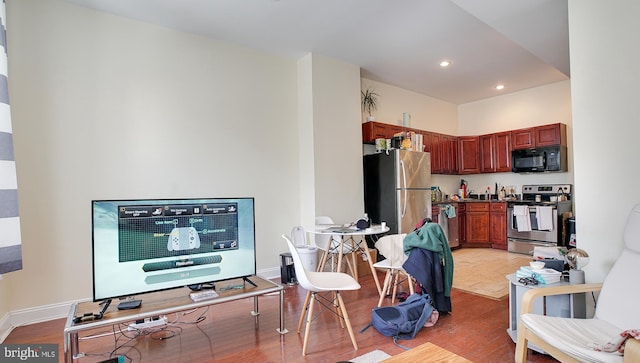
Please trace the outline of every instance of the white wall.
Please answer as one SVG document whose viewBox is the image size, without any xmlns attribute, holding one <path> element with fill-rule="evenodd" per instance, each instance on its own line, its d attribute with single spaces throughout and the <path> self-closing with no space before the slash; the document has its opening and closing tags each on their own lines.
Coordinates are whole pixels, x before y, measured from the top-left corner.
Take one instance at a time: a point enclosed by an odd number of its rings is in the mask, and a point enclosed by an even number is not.
<svg viewBox="0 0 640 363">
<path fill-rule="evenodd" d="M 90 200 L 101 198 L 149 198 L 251 196 L 256 198 L 256 238 L 259 270 L 279 266 L 279 254 L 286 248 L 279 234 L 287 233 L 300 219 L 298 147 L 294 140 L 298 138 L 296 63 L 247 49 L 50 0 L 8 1 L 9 71 L 22 226 L 24 270 L 6 275 L 1 282 L 3 305 L 13 310 L 91 297 L 91 237 Z"/>
<path fill-rule="evenodd" d="M 458 106 L 454 104 L 393 86 L 363 78 L 361 84 L 361 90 L 371 89 L 379 94 L 377 110 L 373 114 L 378 122 L 396 125 L 402 125 L 403 112 L 407 112 L 411 115 L 409 127 L 451 135 L 459 135 L 458 124 Z M 433 185 L 439 185 L 444 192 L 450 194 L 459 186 L 460 178 L 452 176 L 432 175 L 431 181 Z M 365 144 L 362 151 L 366 154 L 375 153 L 375 146 Z M 367 114 L 362 114 L 362 120 L 366 121 Z"/>
<path fill-rule="evenodd" d="M 640 23 L 636 20 L 640 14 L 640 2 L 633 0 L 618 0 L 611 2 L 592 0 L 569 0 L 570 45 L 572 89 L 575 181 L 577 197 L 575 203 L 578 246 L 590 254 L 591 260 L 586 269 L 586 278 L 590 281 L 601 281 L 622 249 L 622 234 L 627 216 L 633 205 L 640 201 L 640 188 L 635 187 L 640 177 L 640 171 L 636 148 L 640 131 L 640 112 L 638 96 L 640 48 L 636 46 L 640 41 Z"/>
<path fill-rule="evenodd" d="M 364 213 L 361 130 L 359 105 L 360 71 L 359 67 L 315 54 L 308 54 L 298 61 L 298 109 L 300 122 L 299 145 L 301 192 L 300 197 L 303 225 L 307 228 L 313 228 L 315 216 L 331 216 L 336 223 L 348 223 L 361 218 Z"/>
<path fill-rule="evenodd" d="M 359 67 L 325 57 L 314 55 L 312 60 L 313 68 L 313 106 L 314 124 L 313 133 L 314 141 L 315 183 L 315 207 L 316 215 L 330 215 L 338 224 L 356 221 L 364 215 L 363 171 L 362 166 L 362 140 L 359 103 L 360 75 Z"/>
<path fill-rule="evenodd" d="M 388 124 L 398 125 L 402 125 L 403 113 L 406 112 L 411 115 L 410 122 L 410 127 L 435 132 L 451 135 L 458 135 L 458 113 L 457 106 L 451 103 L 386 84 L 363 78 L 361 84 L 362 90 L 370 89 L 379 94 L 377 110 L 371 114 L 376 117 L 376 121 Z M 366 114 L 362 114 L 363 121 L 366 121 Z"/>
</svg>

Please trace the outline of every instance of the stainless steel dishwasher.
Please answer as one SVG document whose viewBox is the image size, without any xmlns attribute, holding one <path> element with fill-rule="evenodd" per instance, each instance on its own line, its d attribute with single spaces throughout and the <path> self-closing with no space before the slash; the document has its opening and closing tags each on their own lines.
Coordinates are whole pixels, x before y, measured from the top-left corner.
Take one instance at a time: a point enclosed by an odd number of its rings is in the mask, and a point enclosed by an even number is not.
<svg viewBox="0 0 640 363">
<path fill-rule="evenodd" d="M 452 203 L 450 204 L 443 204 L 439 205 L 438 223 L 443 230 L 451 248 L 459 246 L 459 229 L 457 213 L 457 203 Z"/>
</svg>

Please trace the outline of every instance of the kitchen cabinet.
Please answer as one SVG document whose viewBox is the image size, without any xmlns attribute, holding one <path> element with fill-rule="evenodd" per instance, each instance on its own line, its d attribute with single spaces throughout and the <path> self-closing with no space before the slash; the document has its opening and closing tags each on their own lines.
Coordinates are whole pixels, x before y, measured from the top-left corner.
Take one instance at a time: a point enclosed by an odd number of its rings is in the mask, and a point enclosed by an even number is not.
<svg viewBox="0 0 640 363">
<path fill-rule="evenodd" d="M 495 133 L 495 164 L 496 172 L 512 172 L 512 163 L 511 152 L 512 148 L 511 141 L 511 134 L 512 133 L 508 132 Z"/>
<path fill-rule="evenodd" d="M 479 137 L 480 149 L 480 173 L 488 173 L 495 172 L 495 156 L 494 158 L 495 150 L 495 137 L 494 133 L 489 135 L 483 135 Z"/>
<path fill-rule="evenodd" d="M 442 135 L 442 152 L 441 156 L 442 164 L 442 168 L 443 174 L 458 174 L 458 138 L 454 136 Z"/>
<path fill-rule="evenodd" d="M 480 148 L 480 173 L 503 172 L 511 172 L 511 132 L 500 132 L 502 133 L 497 133 L 479 136 Z"/>
<path fill-rule="evenodd" d="M 490 232 L 489 228 L 490 218 L 490 202 L 474 202 L 472 203 L 466 203 L 466 240 L 465 247 L 491 247 L 490 242 Z"/>
<path fill-rule="evenodd" d="M 466 242 L 466 203 L 458 203 L 458 207 L 456 212 L 458 220 L 459 236 L 459 241 L 460 245 L 464 245 Z"/>
<path fill-rule="evenodd" d="M 443 134 L 433 133 L 424 133 L 424 140 L 429 140 L 425 147 L 425 151 L 430 152 L 431 154 L 431 166 L 432 174 L 448 174 L 450 175 L 458 173 L 458 137 Z"/>
<path fill-rule="evenodd" d="M 512 147 L 514 149 L 520 149 L 531 148 L 535 147 L 535 134 L 533 128 L 528 128 L 524 129 L 515 130 L 511 131 Z"/>
<path fill-rule="evenodd" d="M 401 132 L 405 129 L 400 126 L 370 121 L 362 124 L 362 143 L 375 144 L 375 139 L 380 138 L 388 139 L 392 138 L 394 134 Z"/>
<path fill-rule="evenodd" d="M 429 141 L 429 149 L 424 151 L 430 152 L 431 160 L 431 170 L 432 174 L 443 174 L 442 159 L 442 138 L 440 134 L 434 133 L 427 133 L 423 138 L 427 137 Z"/>
<path fill-rule="evenodd" d="M 410 131 L 423 135 L 424 151 L 431 153 L 431 174 L 474 174 L 512 171 L 512 165 L 511 150 L 559 145 L 566 146 L 567 129 L 566 125 L 559 123 L 507 131 L 478 136 L 463 136 L 459 137 L 383 123 L 371 121 L 362 124 L 362 137 L 363 143 L 374 144 L 377 138 L 391 139 L 397 133 Z"/>
<path fill-rule="evenodd" d="M 559 123 L 555 124 L 540 126 L 534 128 L 535 132 L 536 147 L 553 146 L 559 145 L 562 146 L 566 146 L 566 125 Z"/>
<path fill-rule="evenodd" d="M 464 136 L 458 138 L 459 154 L 459 174 L 475 174 L 480 173 L 479 138 L 478 136 Z"/>
<path fill-rule="evenodd" d="M 492 202 L 490 205 L 490 216 L 489 220 L 490 224 L 490 239 L 492 248 L 507 250 L 507 219 L 506 208 L 507 210 L 506 202 Z"/>
<path fill-rule="evenodd" d="M 437 223 L 438 223 L 439 219 L 440 207 L 438 204 L 432 204 L 432 210 L 431 208 L 432 213 L 431 218 L 432 222 Z"/>
<path fill-rule="evenodd" d="M 511 131 L 512 145 L 513 150 L 520 149 L 538 147 L 561 145 L 559 146 L 566 146 L 567 142 L 567 128 L 565 124 L 558 123 L 552 124 Z"/>
</svg>

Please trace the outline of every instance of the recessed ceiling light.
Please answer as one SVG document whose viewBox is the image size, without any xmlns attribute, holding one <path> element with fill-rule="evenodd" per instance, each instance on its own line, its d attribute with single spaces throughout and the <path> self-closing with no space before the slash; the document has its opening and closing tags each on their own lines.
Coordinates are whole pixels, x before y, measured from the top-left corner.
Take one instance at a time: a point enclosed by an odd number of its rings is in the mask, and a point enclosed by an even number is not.
<svg viewBox="0 0 640 363">
<path fill-rule="evenodd" d="M 500 90 L 504 89 L 505 86 L 502 84 L 500 84 L 495 87 L 496 90 Z"/>
<path fill-rule="evenodd" d="M 441 61 L 440 66 L 444 68 L 449 66 L 451 63 L 450 61 L 446 60 L 442 61 L 442 63 Z"/>
</svg>

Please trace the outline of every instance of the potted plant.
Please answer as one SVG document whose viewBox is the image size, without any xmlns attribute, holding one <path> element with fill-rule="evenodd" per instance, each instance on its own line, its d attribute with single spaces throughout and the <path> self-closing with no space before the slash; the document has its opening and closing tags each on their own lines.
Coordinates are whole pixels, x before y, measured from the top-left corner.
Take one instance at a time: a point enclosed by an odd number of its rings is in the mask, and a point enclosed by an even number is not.
<svg viewBox="0 0 640 363">
<path fill-rule="evenodd" d="M 368 114 L 367 121 L 375 121 L 375 117 L 371 115 L 377 108 L 377 103 L 379 95 L 375 92 L 370 89 L 365 90 L 361 92 L 361 103 L 362 111 Z"/>
</svg>

